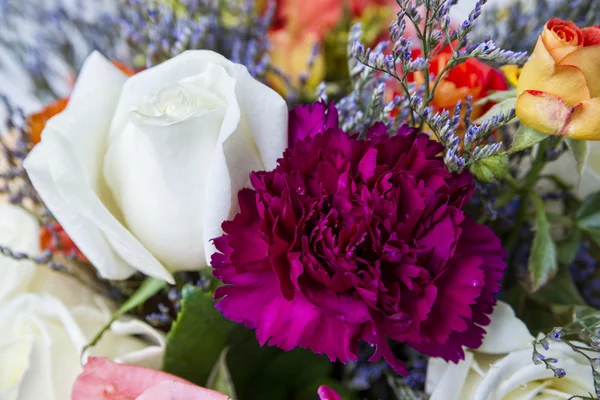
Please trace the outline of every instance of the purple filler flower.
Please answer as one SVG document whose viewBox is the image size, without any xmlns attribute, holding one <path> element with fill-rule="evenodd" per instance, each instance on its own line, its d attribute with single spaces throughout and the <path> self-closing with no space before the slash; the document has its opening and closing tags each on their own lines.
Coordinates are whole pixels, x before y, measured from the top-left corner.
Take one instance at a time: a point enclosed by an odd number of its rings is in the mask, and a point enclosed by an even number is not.
<svg viewBox="0 0 600 400">
<path fill-rule="evenodd" d="M 318 114 L 318 108 L 334 114 L 336 108 L 317 105 L 293 110 L 291 118 L 305 133 L 310 118 L 320 128 L 305 135 L 286 151 L 274 172 L 254 172 L 251 176 L 253 188 L 239 192 L 240 214 L 222 225 L 225 235 L 214 241 L 219 253 L 212 255 L 213 274 L 227 284 L 216 291 L 217 306 L 226 317 L 255 330 L 260 345 L 269 344 L 288 350 L 299 346 L 344 362 L 357 359 L 359 340 L 376 346 L 371 361 L 383 357 L 398 373 L 406 374 L 407 368 L 391 351 L 387 338 L 407 343 L 423 353 L 456 362 L 464 357 L 462 346 L 477 348 L 480 344 L 493 307 L 505 266 L 505 254 L 498 239 L 489 228 L 477 224 L 463 213 L 462 208 L 472 195 L 473 183 L 470 173 L 452 174 L 445 169 L 441 156 L 442 145 L 404 126 L 393 138 L 388 136 L 383 125 L 375 125 L 368 133 L 366 140 L 356 140 L 326 121 L 335 116 Z"/>
</svg>

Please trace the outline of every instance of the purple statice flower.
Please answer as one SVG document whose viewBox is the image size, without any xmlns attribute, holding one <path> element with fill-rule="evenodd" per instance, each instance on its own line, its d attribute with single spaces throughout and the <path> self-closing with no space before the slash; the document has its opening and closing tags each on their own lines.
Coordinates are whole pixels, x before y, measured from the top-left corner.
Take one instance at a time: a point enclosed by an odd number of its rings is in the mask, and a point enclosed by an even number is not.
<svg viewBox="0 0 600 400">
<path fill-rule="evenodd" d="M 489 228 L 478 224 L 461 211 L 473 193 L 473 179 L 468 171 L 456 175 L 447 171 L 440 156 L 443 146 L 413 129 L 403 127 L 391 138 L 383 124 L 374 125 L 361 141 L 333 125 L 335 108 L 315 104 L 310 108 L 302 107 L 291 112 L 291 134 L 303 137 L 284 153 L 275 170 L 251 173 L 252 188 L 239 192 L 240 213 L 222 225 L 225 234 L 214 241 L 218 252 L 212 256 L 213 274 L 226 284 L 215 291 L 216 307 L 228 318 L 256 330 L 258 342 L 290 350 L 296 347 L 308 348 L 333 360 L 356 361 L 361 340 L 376 347 L 371 362 L 383 357 L 398 373 L 407 374 L 407 367 L 392 353 L 388 339 L 406 343 L 425 354 L 456 362 L 464 357 L 463 347 L 478 348 L 493 308 L 505 266 L 505 253 L 498 239 Z M 310 130 L 312 120 L 318 129 Z"/>
</svg>

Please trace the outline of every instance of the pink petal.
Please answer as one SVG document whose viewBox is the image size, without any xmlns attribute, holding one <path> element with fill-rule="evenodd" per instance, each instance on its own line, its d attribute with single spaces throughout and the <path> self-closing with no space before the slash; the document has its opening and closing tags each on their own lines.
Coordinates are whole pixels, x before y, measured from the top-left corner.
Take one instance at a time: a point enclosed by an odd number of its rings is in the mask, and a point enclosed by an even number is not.
<svg viewBox="0 0 600 400">
<path fill-rule="evenodd" d="M 90 357 L 82 372 L 76 380 L 72 390 L 72 400 L 115 400 L 154 399 L 158 400 L 165 399 L 181 400 L 193 398 L 197 400 L 227 399 L 227 396 L 202 388 L 173 375 L 159 371 L 130 365 L 118 364 L 104 358 Z M 153 393 L 161 394 L 165 397 L 152 396 Z M 190 393 L 195 393 L 195 397 L 190 397 Z M 207 397 L 198 397 L 199 393 Z M 165 384 L 158 388 L 160 382 Z"/>
<path fill-rule="evenodd" d="M 173 381 L 164 381 L 142 393 L 136 400 L 228 400 L 229 397 L 221 393 L 212 390 L 189 384 Z"/>
<path fill-rule="evenodd" d="M 318 389 L 318 393 L 320 400 L 342 400 L 341 396 L 334 391 L 334 390 L 327 386 L 320 386 Z"/>
</svg>

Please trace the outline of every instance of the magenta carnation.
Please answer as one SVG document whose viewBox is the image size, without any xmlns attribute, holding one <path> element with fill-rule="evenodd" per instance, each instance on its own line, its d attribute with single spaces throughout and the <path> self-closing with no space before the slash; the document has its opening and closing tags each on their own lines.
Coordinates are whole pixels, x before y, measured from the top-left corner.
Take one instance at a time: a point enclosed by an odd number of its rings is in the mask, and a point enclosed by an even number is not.
<svg viewBox="0 0 600 400">
<path fill-rule="evenodd" d="M 483 326 L 488 324 L 505 266 L 505 253 L 493 232 L 464 215 L 462 208 L 473 193 L 472 177 L 468 172 L 450 174 L 439 155 L 443 146 L 410 129 L 402 128 L 395 137 L 389 137 L 381 123 L 370 130 L 366 140 L 357 140 L 327 123 L 334 115 L 318 115 L 314 106 L 292 111 L 291 121 L 299 121 L 300 132 L 308 132 L 307 125 L 321 128 L 306 134 L 285 152 L 274 172 L 254 172 L 251 177 L 253 188 L 239 192 L 240 211 L 233 220 L 222 223 L 225 235 L 214 241 L 219 253 L 213 254 L 214 275 L 226 283 L 216 291 L 217 306 L 226 317 L 255 330 L 260 345 L 269 344 L 288 350 L 299 346 L 344 362 L 357 359 L 359 340 L 376 346 L 372 361 L 382 357 L 399 373 L 406 373 L 406 367 L 391 351 L 387 338 L 407 343 L 423 353 L 456 362 L 464 357 L 463 346 L 475 348 L 482 344 Z M 319 108 L 335 114 L 335 108 Z M 298 127 L 290 126 L 290 135 Z"/>
</svg>

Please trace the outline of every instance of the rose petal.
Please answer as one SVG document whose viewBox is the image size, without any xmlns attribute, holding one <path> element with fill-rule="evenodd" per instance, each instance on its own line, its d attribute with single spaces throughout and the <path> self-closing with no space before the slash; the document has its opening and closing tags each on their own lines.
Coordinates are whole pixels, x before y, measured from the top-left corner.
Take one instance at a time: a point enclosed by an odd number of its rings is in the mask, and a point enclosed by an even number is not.
<svg viewBox="0 0 600 400">
<path fill-rule="evenodd" d="M 518 98 L 516 106 L 516 114 L 522 123 L 544 133 L 552 135 L 560 135 L 573 112 L 573 108 L 566 105 L 562 98 L 546 93 L 534 90 L 527 90 L 521 94 Z"/>
<path fill-rule="evenodd" d="M 567 22 L 557 18 L 552 18 L 547 24 L 540 37 L 544 43 L 545 47 L 551 55 L 556 63 L 558 63 L 566 56 L 579 48 L 583 47 L 584 40 L 581 30 L 572 22 Z"/>
<path fill-rule="evenodd" d="M 136 400 L 229 400 L 228 396 L 215 391 L 190 384 L 174 381 L 166 381 L 166 380 L 150 388 L 137 397 Z"/>
<path fill-rule="evenodd" d="M 134 399 L 142 394 L 149 389 L 164 381 L 173 382 L 178 382 L 192 386 L 194 385 L 176 376 L 159 371 L 136 366 L 118 364 L 104 358 L 94 357 L 90 357 L 84 367 L 84 371 L 79 375 L 73 386 L 71 400 L 106 399 Z"/>
<path fill-rule="evenodd" d="M 33 255 L 38 255 L 40 251 L 40 247 L 37 238 L 39 230 L 39 224 L 33 215 L 21 208 L 9 203 L 0 203 L 0 244 L 8 246 L 14 251 L 22 252 Z M 0 256 L 0 302 L 25 289 L 35 273 L 37 268 L 33 262 L 23 260 L 19 261 L 4 256 Z"/>
<path fill-rule="evenodd" d="M 569 121 L 565 127 L 563 133 L 567 136 L 579 140 L 600 140 L 600 97 L 588 100 L 575 107 Z"/>
<path fill-rule="evenodd" d="M 506 302 L 498 301 L 490 318 L 491 322 L 489 326 L 485 327 L 486 333 L 483 344 L 475 351 L 490 354 L 504 354 L 530 346 L 534 338 L 529 332 L 526 326 L 521 320 L 517 318 L 513 309 Z"/>
<path fill-rule="evenodd" d="M 596 98 L 600 97 L 600 75 L 599 71 L 600 65 L 600 45 L 594 45 L 581 48 L 565 57 L 560 63 L 560 66 L 570 66 L 578 68 L 585 77 L 588 89 L 591 97 Z M 567 92 L 568 88 L 562 88 L 563 92 Z"/>
<path fill-rule="evenodd" d="M 545 47 L 540 37 L 529 60 L 524 66 L 520 76 L 517 88 L 517 96 L 521 95 L 524 91 L 529 90 L 539 91 L 551 94 L 562 98 L 566 104 L 572 106 L 577 104 L 584 100 L 590 99 L 590 91 L 585 76 L 579 68 L 571 66 L 557 66 L 553 58 Z"/>
<path fill-rule="evenodd" d="M 473 354 L 467 351 L 465 359 L 456 364 L 449 363 L 439 358 L 430 358 L 428 364 L 426 378 L 426 392 L 431 395 L 430 400 L 463 400 L 461 396 L 461 390 L 464 385 L 473 362 Z"/>
<path fill-rule="evenodd" d="M 31 152 L 23 164 L 35 188 L 77 246 L 95 266 L 102 277 L 109 279 L 125 279 L 136 271 L 132 266 L 149 275 L 172 282 L 171 276 L 157 260 L 145 249 L 117 219 L 118 212 L 112 204 L 111 197 L 101 177 L 101 170 L 106 142 L 106 136 L 115 105 L 126 76 L 99 54 L 94 52 L 84 64 L 74 92 L 65 111 L 51 119 L 47 124 L 42 140 Z M 98 76 L 104 77 L 99 81 Z"/>
<path fill-rule="evenodd" d="M 598 26 L 592 27 L 583 28 L 582 31 L 584 39 L 584 46 L 587 46 L 600 45 L 600 25 L 596 25 Z"/>
</svg>

